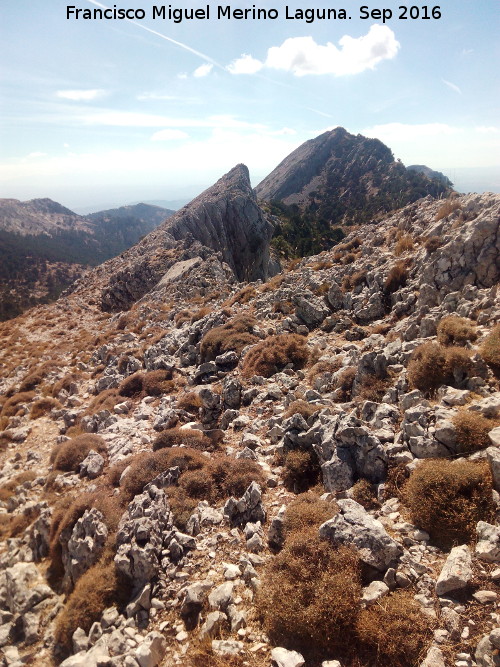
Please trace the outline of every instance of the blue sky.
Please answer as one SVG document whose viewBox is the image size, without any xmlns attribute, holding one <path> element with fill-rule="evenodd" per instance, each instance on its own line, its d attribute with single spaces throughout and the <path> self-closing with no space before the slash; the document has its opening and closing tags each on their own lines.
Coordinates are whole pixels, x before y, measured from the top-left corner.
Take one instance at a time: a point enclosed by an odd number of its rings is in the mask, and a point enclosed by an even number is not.
<svg viewBox="0 0 500 667">
<path fill-rule="evenodd" d="M 248 164 L 254 186 L 300 143 L 340 124 L 351 132 L 381 138 L 405 164 L 423 163 L 445 172 L 460 185 L 464 173 L 484 174 L 484 182 L 493 189 L 500 162 L 500 125 L 498 88 L 500 16 L 498 0 L 446 0 L 440 5 L 441 19 L 399 19 L 401 4 L 382 0 L 368 6 L 370 10 L 391 8 L 394 16 L 383 24 L 381 17 L 360 18 L 363 2 L 309 3 L 307 7 L 345 9 L 350 19 L 314 20 L 286 19 L 284 1 L 239 2 L 230 8 L 278 9 L 278 19 L 217 19 L 217 3 L 210 3 L 211 20 L 185 20 L 180 23 L 152 18 L 153 2 L 138 0 L 117 1 L 116 8 L 144 9 L 146 17 L 140 21 L 67 19 L 67 3 L 56 0 L 4 0 L 1 10 L 0 36 L 2 43 L 0 157 L 0 196 L 24 199 L 48 196 L 70 207 L 139 200 L 191 198 L 240 161 Z M 113 3 L 72 0 L 77 8 L 93 10 Z M 206 8 L 207 2 L 171 1 L 172 8 Z M 289 16 L 305 4 L 289 2 Z"/>
</svg>

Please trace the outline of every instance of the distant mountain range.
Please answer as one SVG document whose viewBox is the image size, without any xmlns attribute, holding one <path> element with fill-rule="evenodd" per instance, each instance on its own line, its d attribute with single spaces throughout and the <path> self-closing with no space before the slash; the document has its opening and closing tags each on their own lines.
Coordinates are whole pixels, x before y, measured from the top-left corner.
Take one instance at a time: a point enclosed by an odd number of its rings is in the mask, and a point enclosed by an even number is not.
<svg viewBox="0 0 500 667">
<path fill-rule="evenodd" d="M 119 254 L 136 243 L 172 214 L 172 210 L 146 204 L 131 205 L 99 212 L 86 216 L 81 216 L 50 199 L 36 199 L 24 202 L 14 199 L 0 199 L 0 320 L 8 319 L 17 315 L 28 307 L 53 300 L 88 267 L 97 265 Z"/>
</svg>

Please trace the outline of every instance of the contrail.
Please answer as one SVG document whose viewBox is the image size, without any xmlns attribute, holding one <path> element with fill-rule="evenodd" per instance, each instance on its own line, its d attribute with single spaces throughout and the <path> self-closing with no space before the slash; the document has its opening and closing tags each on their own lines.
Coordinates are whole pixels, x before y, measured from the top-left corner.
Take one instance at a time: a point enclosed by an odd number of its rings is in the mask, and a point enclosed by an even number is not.
<svg viewBox="0 0 500 667">
<path fill-rule="evenodd" d="M 226 70 L 223 66 L 209 56 L 185 44 L 147 27 L 131 19 L 125 18 L 125 20 L 134 25 L 177 46 L 197 56 L 223 70 Z M 88 0 L 90 3 L 103 9 L 110 9 L 110 8 L 96 0 Z"/>
</svg>

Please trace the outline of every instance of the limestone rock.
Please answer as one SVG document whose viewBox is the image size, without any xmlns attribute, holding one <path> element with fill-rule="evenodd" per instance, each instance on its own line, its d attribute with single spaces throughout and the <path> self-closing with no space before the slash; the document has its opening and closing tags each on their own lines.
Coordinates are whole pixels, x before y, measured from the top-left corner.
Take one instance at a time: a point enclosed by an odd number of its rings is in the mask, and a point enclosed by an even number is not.
<svg viewBox="0 0 500 667">
<path fill-rule="evenodd" d="M 338 500 L 340 511 L 335 517 L 321 525 L 319 530 L 320 536 L 329 540 L 335 545 L 342 544 L 351 544 L 358 550 L 361 560 L 378 571 L 385 572 L 390 565 L 399 558 L 402 553 L 402 548 L 396 541 L 389 536 L 380 522 L 372 518 L 361 505 L 350 499 Z"/>
<path fill-rule="evenodd" d="M 467 545 L 462 545 L 453 548 L 450 553 L 443 567 L 436 583 L 436 591 L 437 595 L 442 596 L 450 592 L 464 590 L 472 579 L 471 554 Z"/>
<path fill-rule="evenodd" d="M 277 667 L 301 667 L 305 665 L 305 661 L 302 655 L 295 651 L 288 650 L 281 647 L 277 647 L 271 650 L 271 659 L 273 660 Z"/>
</svg>

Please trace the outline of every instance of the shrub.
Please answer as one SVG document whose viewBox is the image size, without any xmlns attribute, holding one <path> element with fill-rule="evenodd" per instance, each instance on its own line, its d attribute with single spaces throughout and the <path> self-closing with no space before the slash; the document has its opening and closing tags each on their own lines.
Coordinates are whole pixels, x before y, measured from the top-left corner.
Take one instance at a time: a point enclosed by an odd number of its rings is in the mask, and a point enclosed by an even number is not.
<svg viewBox="0 0 500 667">
<path fill-rule="evenodd" d="M 300 651 L 308 659 L 313 653 L 315 657 L 331 657 L 336 650 L 341 650 L 350 639 L 358 612 L 361 590 L 358 557 L 350 550 L 343 547 L 336 550 L 327 542 L 319 538 L 317 532 L 299 531 L 288 538 L 282 551 L 266 564 L 257 600 L 258 608 L 263 618 L 264 629 L 274 645 Z"/>
<path fill-rule="evenodd" d="M 154 452 L 144 452 L 135 456 L 131 462 L 129 470 L 126 472 L 121 484 L 121 491 L 122 495 L 127 502 L 142 491 L 145 485 L 152 481 L 158 475 L 172 467 L 178 466 L 181 471 L 197 469 L 204 467 L 208 461 L 199 451 L 185 447 L 173 447 L 168 449 L 164 449 Z"/>
<path fill-rule="evenodd" d="M 214 449 L 213 441 L 197 429 L 191 429 L 175 427 L 161 432 L 156 438 L 153 443 L 153 451 L 181 445 L 195 449 L 210 451 Z"/>
<path fill-rule="evenodd" d="M 177 408 L 191 413 L 197 415 L 199 410 L 202 406 L 202 402 L 200 397 L 198 393 L 191 391 L 192 392 L 187 392 L 181 395 L 177 398 Z"/>
<path fill-rule="evenodd" d="M 51 454 L 51 460 L 54 470 L 65 472 L 78 472 L 79 466 L 91 450 L 95 450 L 102 455 L 106 455 L 107 451 L 107 446 L 105 441 L 102 437 L 92 434 L 86 433 L 77 436 L 54 447 Z"/>
<path fill-rule="evenodd" d="M 434 620 L 422 612 L 419 604 L 413 600 L 409 593 L 398 591 L 382 599 L 379 603 L 361 611 L 356 624 L 356 630 L 362 647 L 371 661 L 376 654 L 377 658 L 376 664 L 385 667 L 406 667 L 410 665 L 419 665 L 424 658 L 433 637 Z"/>
<path fill-rule="evenodd" d="M 444 202 L 438 210 L 436 217 L 436 222 L 448 216 L 455 211 L 461 208 L 461 204 L 458 198 L 449 198 Z"/>
<path fill-rule="evenodd" d="M 491 366 L 496 373 L 500 373 L 500 324 L 494 327 L 483 343 L 480 350 L 481 355 L 486 363 Z"/>
<path fill-rule="evenodd" d="M 299 399 L 292 402 L 287 408 L 283 414 L 283 418 L 288 418 L 292 416 L 297 413 L 301 414 L 306 420 L 310 417 L 318 412 L 324 406 L 319 406 L 315 404 L 310 403 L 307 401 Z"/>
<path fill-rule="evenodd" d="M 395 246 L 394 253 L 397 256 L 399 256 L 405 252 L 413 249 L 414 245 L 412 236 L 408 234 L 405 234 L 400 237 Z"/>
<path fill-rule="evenodd" d="M 19 389 L 20 392 L 24 392 L 32 390 L 39 385 L 42 380 L 53 370 L 57 368 L 56 362 L 49 361 L 44 363 L 40 366 L 29 372 L 25 377 L 21 383 Z"/>
<path fill-rule="evenodd" d="M 116 570 L 112 553 L 108 553 L 96 564 L 87 570 L 77 582 L 74 590 L 67 601 L 64 609 L 57 619 L 55 630 L 55 639 L 56 649 L 62 652 L 61 658 L 70 653 L 72 646 L 72 636 L 77 628 L 81 628 L 87 633 L 95 621 L 98 621 L 105 608 L 126 601 L 131 592 L 131 585 Z"/>
<path fill-rule="evenodd" d="M 339 375 L 336 381 L 336 389 L 340 389 L 340 395 L 338 400 L 345 402 L 351 399 L 353 385 L 354 379 L 356 375 L 356 369 L 353 367 L 349 367 L 342 371 Z"/>
<path fill-rule="evenodd" d="M 475 528 L 478 521 L 493 522 L 495 511 L 492 495 L 492 480 L 489 465 L 486 461 L 476 462 L 461 460 L 450 461 L 443 459 L 424 460 L 414 471 L 403 489 L 403 495 L 410 512 L 411 518 L 415 524 L 429 533 L 433 542 L 437 545 L 446 548 L 472 540 L 475 535 Z"/>
<path fill-rule="evenodd" d="M 144 394 L 148 396 L 159 396 L 163 394 L 170 393 L 175 389 L 175 385 L 172 379 L 172 372 L 165 370 L 157 370 L 153 371 L 150 371 L 144 374 L 142 385 Z"/>
<path fill-rule="evenodd" d="M 437 329 L 437 338 L 439 343 L 443 345 L 456 345 L 463 346 L 469 341 L 475 341 L 477 338 L 476 328 L 470 320 L 452 315 L 440 320 Z"/>
<path fill-rule="evenodd" d="M 408 272 L 406 266 L 404 262 L 399 262 L 391 268 L 385 281 L 384 286 L 385 293 L 389 295 L 395 292 L 401 288 L 405 286 L 408 278 Z"/>
<path fill-rule="evenodd" d="M 118 387 L 118 395 L 126 397 L 133 398 L 137 397 L 141 395 L 143 390 L 144 377 L 144 373 L 139 371 L 133 374 L 121 381 Z"/>
<path fill-rule="evenodd" d="M 308 353 L 306 341 L 303 337 L 296 334 L 279 334 L 281 335 L 271 336 L 252 347 L 246 355 L 242 367 L 242 376 L 249 377 L 255 375 L 261 375 L 265 377 L 269 377 L 285 368 L 288 364 L 292 364 L 295 369 L 303 367 L 307 361 L 308 357 Z"/>
<path fill-rule="evenodd" d="M 295 534 L 310 530 L 316 532 L 320 525 L 332 518 L 338 512 L 338 508 L 335 503 L 323 500 L 313 491 L 308 491 L 297 496 L 288 506 L 286 510 L 284 521 L 285 536 L 289 537 Z"/>
<path fill-rule="evenodd" d="M 69 391 L 71 385 L 79 381 L 79 376 L 74 373 L 69 373 L 61 379 L 54 384 L 51 390 L 51 394 L 55 399 L 62 390 Z"/>
<path fill-rule="evenodd" d="M 317 456 L 312 450 L 293 450 L 286 453 L 282 476 L 284 484 L 287 490 L 297 493 L 301 493 L 318 484 L 321 474 L 321 470 Z"/>
<path fill-rule="evenodd" d="M 0 414 L 4 417 L 8 417 L 15 416 L 19 409 L 21 404 L 25 403 L 29 403 L 35 396 L 35 392 L 31 391 L 27 392 L 19 392 L 7 399 L 3 406 Z"/>
<path fill-rule="evenodd" d="M 222 326 L 211 329 L 203 338 L 200 345 L 200 353 L 202 362 L 214 360 L 219 355 L 228 351 L 233 350 L 239 354 L 242 350 L 246 346 L 257 342 L 258 338 L 252 331 L 257 324 L 257 320 L 251 316 L 243 315 L 231 320 Z"/>
<path fill-rule="evenodd" d="M 416 348 L 408 365 L 408 381 L 411 388 L 416 388 L 427 394 L 431 395 L 443 384 L 455 385 L 460 374 L 466 374 L 471 367 L 470 356 L 465 349 L 451 347 L 445 348 L 437 343 L 429 342 Z"/>
<path fill-rule="evenodd" d="M 366 510 L 372 510 L 380 508 L 380 504 L 377 499 L 375 486 L 366 479 L 362 478 L 357 481 L 350 490 L 349 495 L 351 498 L 363 506 Z"/>
<path fill-rule="evenodd" d="M 486 448 L 492 444 L 487 434 L 498 424 L 478 413 L 474 411 L 464 410 L 459 410 L 452 420 L 454 426 L 458 453 L 463 454 L 469 454 Z"/>
<path fill-rule="evenodd" d="M 431 254 L 437 250 L 442 244 L 442 239 L 438 236 L 431 236 L 426 238 L 424 245 L 425 248 L 428 253 Z"/>
<path fill-rule="evenodd" d="M 59 401 L 53 398 L 49 397 L 45 397 L 37 400 L 33 404 L 31 408 L 30 415 L 30 419 L 37 419 L 42 416 L 54 409 L 57 409 L 62 407 Z"/>
</svg>

